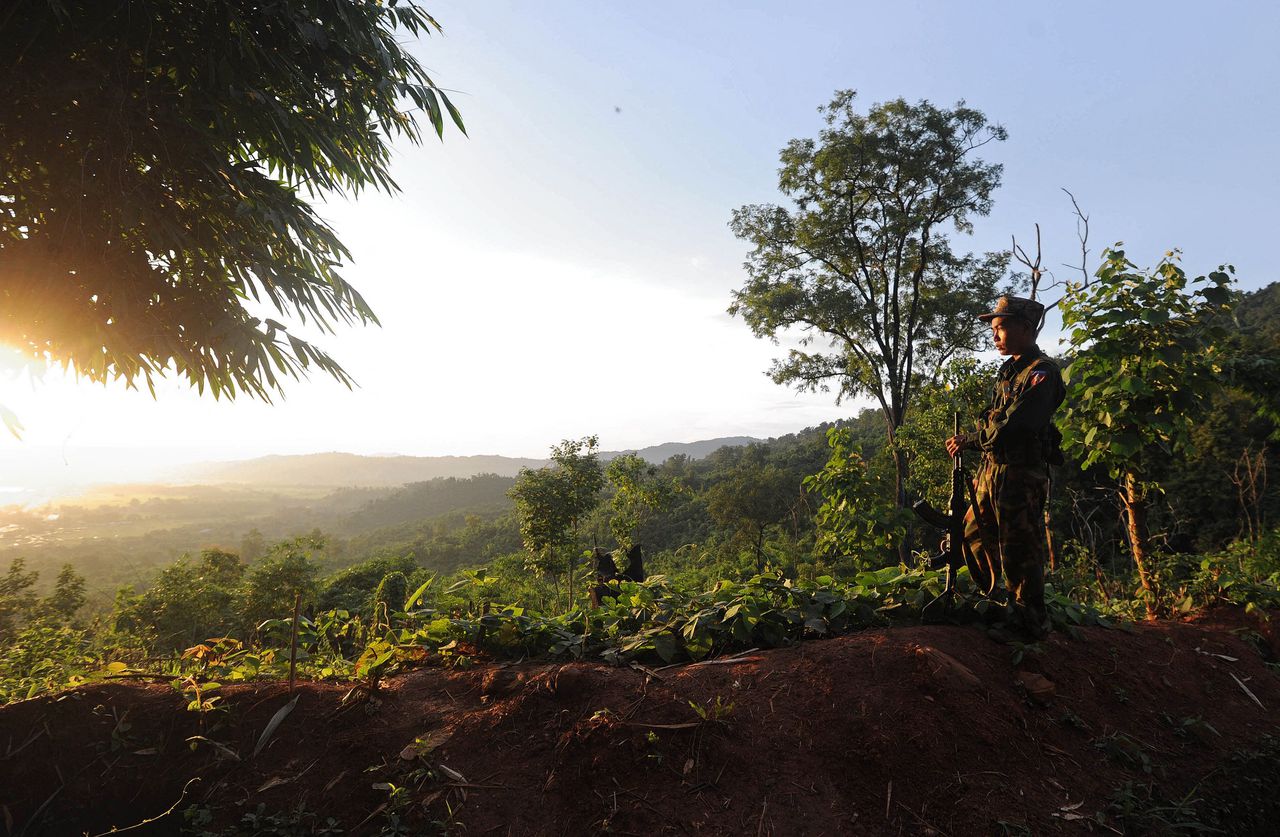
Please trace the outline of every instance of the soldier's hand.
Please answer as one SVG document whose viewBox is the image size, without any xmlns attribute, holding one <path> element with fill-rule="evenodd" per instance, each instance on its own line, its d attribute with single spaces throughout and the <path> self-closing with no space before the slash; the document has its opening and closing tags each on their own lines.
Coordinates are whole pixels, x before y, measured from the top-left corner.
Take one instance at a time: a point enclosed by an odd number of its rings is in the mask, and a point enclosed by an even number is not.
<svg viewBox="0 0 1280 837">
<path fill-rule="evenodd" d="M 959 453 L 965 449 L 966 445 L 966 437 L 962 434 L 953 436 L 947 439 L 945 444 L 948 454 L 953 458 Z"/>
</svg>

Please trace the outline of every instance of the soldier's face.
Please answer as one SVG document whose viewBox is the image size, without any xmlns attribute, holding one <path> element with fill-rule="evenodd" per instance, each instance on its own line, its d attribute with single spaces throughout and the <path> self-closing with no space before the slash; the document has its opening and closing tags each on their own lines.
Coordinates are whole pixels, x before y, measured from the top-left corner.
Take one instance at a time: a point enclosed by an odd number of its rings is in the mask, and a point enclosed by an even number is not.
<svg viewBox="0 0 1280 837">
<path fill-rule="evenodd" d="M 999 317 L 991 321 L 991 327 L 993 342 L 999 354 L 1006 356 L 1015 356 L 1020 355 L 1030 348 L 1032 338 L 1030 326 L 1020 319 L 1012 317 Z"/>
</svg>

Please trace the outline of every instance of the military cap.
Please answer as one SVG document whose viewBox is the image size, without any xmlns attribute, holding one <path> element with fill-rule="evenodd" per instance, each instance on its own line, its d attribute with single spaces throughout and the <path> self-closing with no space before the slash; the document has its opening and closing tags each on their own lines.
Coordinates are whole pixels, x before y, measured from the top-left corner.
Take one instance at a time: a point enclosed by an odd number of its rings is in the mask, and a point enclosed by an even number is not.
<svg viewBox="0 0 1280 837">
<path fill-rule="evenodd" d="M 993 312 L 978 315 L 980 320 L 988 322 L 999 317 L 1017 317 L 1027 322 L 1033 327 L 1039 326 L 1044 310 L 1044 305 L 1034 300 L 1009 296 L 1000 296 L 997 301 Z"/>
</svg>

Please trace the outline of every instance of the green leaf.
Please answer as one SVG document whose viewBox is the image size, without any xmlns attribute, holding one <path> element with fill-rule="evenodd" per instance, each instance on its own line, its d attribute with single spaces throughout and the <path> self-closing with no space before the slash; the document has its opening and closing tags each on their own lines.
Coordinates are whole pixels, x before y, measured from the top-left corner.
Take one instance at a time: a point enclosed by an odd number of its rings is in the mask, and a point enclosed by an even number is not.
<svg viewBox="0 0 1280 837">
<path fill-rule="evenodd" d="M 1203 288 L 1200 292 L 1206 301 L 1212 305 L 1218 306 L 1226 304 L 1230 298 L 1230 291 L 1225 287 L 1215 285 Z"/>
<path fill-rule="evenodd" d="M 437 576 L 433 574 L 405 600 L 404 611 L 410 611 L 432 585 L 435 581 Z"/>
<path fill-rule="evenodd" d="M 411 36 L 439 28 L 417 4 L 349 3 L 139 3 L 126 15 L 108 4 L 79 4 L 71 15 L 58 0 L 21 5 L 5 12 L 6 32 L 43 60 L 6 63 L 4 112 L 42 114 L 42 120 L 5 124 L 6 171 L 26 172 L 6 194 L 0 227 L 6 261 L 35 265 L 16 278 L 5 272 L 5 317 L 24 356 L 46 356 L 96 383 L 114 380 L 155 393 L 155 381 L 170 369 L 199 393 L 270 400 L 285 383 L 317 370 L 350 387 L 353 380 L 331 356 L 284 331 L 291 321 L 325 332 L 340 324 L 378 322 L 373 310 L 339 272 L 350 253 L 312 205 L 332 195 L 354 195 L 367 188 L 397 191 L 389 170 L 396 137 L 419 142 L 421 114 L 442 134 L 442 104 L 463 133 L 463 119 L 414 55 Z M 97 249 L 77 245 L 85 230 L 60 221 L 88 206 L 110 207 L 95 218 Z M 43 291 L 54 283 L 72 283 L 56 301 Z M 86 78 L 94 79 L 94 96 L 71 94 Z M 283 321 L 261 322 L 254 312 L 270 307 Z M 9 412 L 0 409 L 11 434 L 21 429 Z M 105 73 L 99 62 L 106 55 L 122 57 Z M 35 260 L 33 247 L 56 255 Z"/>
<path fill-rule="evenodd" d="M 663 632 L 655 635 L 652 640 L 655 653 L 666 663 L 670 663 L 675 659 L 677 650 L 677 641 L 674 636 L 667 632 Z"/>
</svg>

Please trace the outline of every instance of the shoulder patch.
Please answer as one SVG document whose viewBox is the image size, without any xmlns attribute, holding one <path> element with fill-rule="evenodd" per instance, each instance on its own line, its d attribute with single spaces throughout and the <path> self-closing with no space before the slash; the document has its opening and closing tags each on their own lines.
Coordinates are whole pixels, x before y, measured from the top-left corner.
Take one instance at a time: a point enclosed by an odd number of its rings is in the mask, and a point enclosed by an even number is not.
<svg viewBox="0 0 1280 837">
<path fill-rule="evenodd" d="M 1047 371 L 1038 369 L 1031 372 L 1029 379 L 1029 385 L 1034 386 L 1047 379 L 1048 375 Z"/>
</svg>

